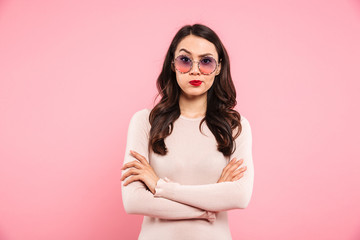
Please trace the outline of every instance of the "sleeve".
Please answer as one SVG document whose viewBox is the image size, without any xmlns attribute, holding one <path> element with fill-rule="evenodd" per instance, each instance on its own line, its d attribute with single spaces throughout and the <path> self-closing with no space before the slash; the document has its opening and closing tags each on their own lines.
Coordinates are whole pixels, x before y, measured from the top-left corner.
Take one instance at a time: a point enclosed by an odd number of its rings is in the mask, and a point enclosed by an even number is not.
<svg viewBox="0 0 360 240">
<path fill-rule="evenodd" d="M 235 139 L 236 145 L 236 151 L 230 156 L 229 160 L 235 157 L 237 159 L 244 159 L 244 161 L 239 167 L 247 166 L 247 169 L 244 173 L 243 177 L 238 180 L 231 182 L 224 182 L 211 184 L 197 185 L 184 185 L 174 182 L 167 178 L 165 179 L 160 178 L 157 183 L 154 196 L 157 197 L 161 197 L 183 203 L 209 211 L 224 211 L 234 209 L 242 209 L 247 207 L 250 201 L 252 195 L 254 178 L 254 169 L 252 157 L 252 136 L 250 124 L 246 118 L 242 117 L 241 121 L 242 125 L 242 133 Z"/>
<path fill-rule="evenodd" d="M 205 219 L 211 222 L 215 221 L 216 217 L 215 213 L 164 198 L 155 198 L 153 194 L 142 181 L 134 181 L 125 186 L 122 185 L 122 198 L 125 211 L 129 214 L 133 214 L 144 215 L 158 218 L 175 220 L 178 219 Z M 148 118 L 148 109 L 143 109 L 134 114 L 130 121 L 127 136 L 127 140 L 124 161 L 123 165 L 137 159 L 130 154 L 130 150 L 136 151 L 145 157 L 149 162 L 148 145 L 148 141 L 150 125 Z M 122 171 L 122 175 L 127 169 Z"/>
</svg>

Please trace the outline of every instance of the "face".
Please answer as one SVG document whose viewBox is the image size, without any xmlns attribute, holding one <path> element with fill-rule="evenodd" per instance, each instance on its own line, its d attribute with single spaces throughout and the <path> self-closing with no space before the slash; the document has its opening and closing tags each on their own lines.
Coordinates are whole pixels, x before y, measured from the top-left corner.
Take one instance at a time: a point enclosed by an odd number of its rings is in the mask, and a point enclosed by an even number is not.
<svg viewBox="0 0 360 240">
<path fill-rule="evenodd" d="M 182 94 L 188 97 L 200 96 L 206 94 L 211 87 L 214 81 L 216 75 L 220 73 L 221 66 L 219 63 L 218 54 L 216 50 L 215 45 L 209 41 L 203 38 L 196 36 L 192 35 L 188 35 L 180 41 L 174 53 L 175 57 L 174 59 L 181 55 L 181 63 L 188 65 L 190 60 L 193 62 L 190 71 L 186 73 L 179 72 L 178 70 L 184 70 L 184 68 L 179 67 L 177 71 L 173 63 L 172 67 L 172 71 L 176 72 L 176 76 L 177 82 L 181 89 L 181 94 Z M 212 66 L 211 64 L 215 64 L 215 70 L 211 73 Z M 197 84 L 190 84 L 195 82 L 192 80 L 199 80 Z M 201 61 L 200 65 L 201 71 L 199 68 L 198 61 Z M 211 56 L 216 62 L 212 62 Z M 211 72 L 210 74 L 207 73 Z"/>
</svg>

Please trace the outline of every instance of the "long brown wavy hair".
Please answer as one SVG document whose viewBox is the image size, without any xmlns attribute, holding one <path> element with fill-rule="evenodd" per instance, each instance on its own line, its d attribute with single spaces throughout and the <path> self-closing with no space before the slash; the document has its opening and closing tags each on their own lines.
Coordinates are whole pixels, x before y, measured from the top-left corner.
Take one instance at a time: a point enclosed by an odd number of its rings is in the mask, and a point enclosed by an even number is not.
<svg viewBox="0 0 360 240">
<path fill-rule="evenodd" d="M 235 139 L 240 135 L 242 128 L 240 122 L 241 118 L 239 113 L 234 108 L 237 104 L 236 97 L 236 91 L 231 77 L 229 57 L 225 48 L 216 33 L 207 26 L 200 24 L 185 25 L 175 35 L 166 54 L 161 73 L 158 77 L 156 84 L 158 91 L 155 100 L 160 95 L 161 99 L 150 112 L 149 119 L 151 126 L 149 140 L 149 150 L 151 149 L 156 153 L 166 156 L 167 150 L 164 139 L 172 133 L 173 127 L 173 122 L 180 117 L 179 98 L 181 90 L 176 80 L 176 73 L 172 70 L 171 65 L 177 45 L 185 37 L 191 34 L 206 39 L 215 45 L 220 60 L 222 65 L 220 73 L 216 75 L 213 84 L 207 93 L 207 105 L 206 114 L 199 124 L 200 133 L 202 124 L 205 120 L 208 127 L 215 137 L 218 144 L 216 148 L 226 156 L 230 156 L 236 149 Z M 233 137 L 233 130 L 238 127 L 237 133 Z"/>
</svg>

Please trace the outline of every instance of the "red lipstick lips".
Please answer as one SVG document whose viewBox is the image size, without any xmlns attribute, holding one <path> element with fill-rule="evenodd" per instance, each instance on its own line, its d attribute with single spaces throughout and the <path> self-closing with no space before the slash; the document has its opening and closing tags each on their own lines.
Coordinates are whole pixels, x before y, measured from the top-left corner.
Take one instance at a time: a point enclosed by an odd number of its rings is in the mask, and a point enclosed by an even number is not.
<svg viewBox="0 0 360 240">
<path fill-rule="evenodd" d="M 197 86 L 201 85 L 202 81 L 198 80 L 193 80 L 188 83 L 192 84 L 193 86 Z"/>
</svg>

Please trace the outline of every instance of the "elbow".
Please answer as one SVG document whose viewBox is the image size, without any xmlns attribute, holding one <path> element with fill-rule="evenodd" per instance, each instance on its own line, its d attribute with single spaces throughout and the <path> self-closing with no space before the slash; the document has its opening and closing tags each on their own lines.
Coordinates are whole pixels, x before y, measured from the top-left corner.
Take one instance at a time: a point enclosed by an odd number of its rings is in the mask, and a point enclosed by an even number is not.
<svg viewBox="0 0 360 240">
<path fill-rule="evenodd" d="M 136 195 L 130 194 L 124 194 L 123 192 L 122 196 L 122 200 L 124 209 L 127 214 L 138 214 L 139 211 L 139 207 L 137 203 L 136 199 L 134 199 L 134 196 Z"/>
<path fill-rule="evenodd" d="M 135 209 L 133 205 L 132 207 L 132 204 L 128 202 L 123 201 L 125 202 L 123 202 L 124 209 L 127 214 L 135 214 Z"/>
<path fill-rule="evenodd" d="M 137 181 L 133 182 L 132 181 L 129 185 L 123 186 L 122 187 L 122 200 L 124 209 L 127 214 L 146 215 L 146 213 L 150 210 L 151 210 L 147 204 L 153 194 L 149 191 L 144 189 L 144 184 L 140 183 Z"/>
<path fill-rule="evenodd" d="M 244 209 L 247 208 L 251 200 L 252 194 L 251 190 L 250 192 L 249 192 L 245 194 L 244 193 L 243 191 L 240 195 L 239 193 L 240 196 L 237 197 L 238 201 L 236 203 L 236 208 L 240 209 Z"/>
<path fill-rule="evenodd" d="M 250 202 L 250 199 L 246 199 L 246 200 L 239 201 L 237 207 L 237 208 L 242 209 L 243 209 L 247 208 Z"/>
<path fill-rule="evenodd" d="M 139 214 L 139 207 L 136 203 L 136 201 L 135 199 L 131 199 L 131 197 L 129 196 L 127 197 L 123 197 L 123 203 L 124 209 L 127 214 Z"/>
<path fill-rule="evenodd" d="M 236 204 L 236 208 L 240 209 L 244 209 L 248 207 L 250 203 L 252 197 L 253 191 L 253 181 L 251 181 L 251 183 L 244 185 L 239 185 L 242 187 L 237 188 L 237 191 L 234 191 L 236 195 L 235 197 L 234 195 L 234 199 L 237 199 Z"/>
<path fill-rule="evenodd" d="M 142 213 L 141 212 L 139 208 L 139 206 L 134 206 L 136 205 L 129 202 L 128 202 L 123 204 L 125 212 L 128 214 L 133 214 L 137 215 Z"/>
</svg>

